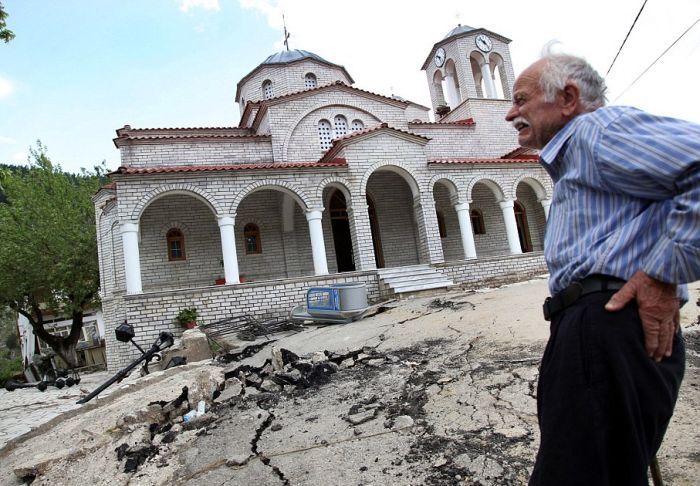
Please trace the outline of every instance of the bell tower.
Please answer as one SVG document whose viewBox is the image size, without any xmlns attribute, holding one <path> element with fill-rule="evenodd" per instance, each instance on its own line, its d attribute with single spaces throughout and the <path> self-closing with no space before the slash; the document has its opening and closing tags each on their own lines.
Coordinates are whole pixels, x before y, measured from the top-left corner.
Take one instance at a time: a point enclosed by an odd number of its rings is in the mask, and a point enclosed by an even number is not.
<svg viewBox="0 0 700 486">
<path fill-rule="evenodd" d="M 482 28 L 475 28 L 464 25 L 459 25 L 434 45 L 422 67 L 426 74 L 434 111 L 440 118 L 469 99 L 511 100 L 512 96 L 512 86 L 514 82 L 514 75 L 508 45 L 512 40 Z"/>
</svg>

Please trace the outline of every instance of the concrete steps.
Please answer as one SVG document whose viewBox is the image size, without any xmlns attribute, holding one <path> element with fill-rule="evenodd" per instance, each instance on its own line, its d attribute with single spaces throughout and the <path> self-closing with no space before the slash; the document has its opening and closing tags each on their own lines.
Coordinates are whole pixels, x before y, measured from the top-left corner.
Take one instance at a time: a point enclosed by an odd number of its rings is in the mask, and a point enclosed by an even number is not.
<svg viewBox="0 0 700 486">
<path fill-rule="evenodd" d="M 383 285 L 389 294 L 399 297 L 405 297 L 411 294 L 431 290 L 446 289 L 455 285 L 453 281 L 434 269 L 428 265 L 415 265 L 411 266 L 377 269 L 380 282 L 380 286 Z"/>
</svg>

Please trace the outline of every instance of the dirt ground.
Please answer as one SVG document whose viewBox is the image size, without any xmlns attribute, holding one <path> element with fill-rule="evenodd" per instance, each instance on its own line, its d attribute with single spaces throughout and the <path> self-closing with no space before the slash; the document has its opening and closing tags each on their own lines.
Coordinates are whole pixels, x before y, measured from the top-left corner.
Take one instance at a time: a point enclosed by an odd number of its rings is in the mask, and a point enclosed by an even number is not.
<svg viewBox="0 0 700 486">
<path fill-rule="evenodd" d="M 142 485 L 171 484 L 274 485 L 389 485 L 515 485 L 526 484 L 539 441 L 535 411 L 537 368 L 549 330 L 541 317 L 540 304 L 546 293 L 546 279 L 539 279 L 485 291 L 457 291 L 389 304 L 376 315 L 345 326 L 314 326 L 297 333 L 272 337 L 246 358 L 230 353 L 228 363 L 204 362 L 153 373 L 76 410 L 71 410 L 0 449 L 0 484 L 47 484 Z M 665 484 L 675 486 L 700 484 L 700 430 L 696 425 L 700 403 L 700 285 L 693 284 L 682 318 L 687 344 L 687 370 L 675 414 L 658 457 Z M 182 415 L 205 400 L 206 414 L 184 423 Z"/>
</svg>

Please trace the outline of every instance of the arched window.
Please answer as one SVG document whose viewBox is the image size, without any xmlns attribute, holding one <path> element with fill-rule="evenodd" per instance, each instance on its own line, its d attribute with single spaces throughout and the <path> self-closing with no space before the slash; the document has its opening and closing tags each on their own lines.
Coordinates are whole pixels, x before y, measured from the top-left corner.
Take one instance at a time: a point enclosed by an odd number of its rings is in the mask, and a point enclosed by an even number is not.
<svg viewBox="0 0 700 486">
<path fill-rule="evenodd" d="M 437 215 L 437 219 L 439 232 L 440 237 L 443 238 L 447 237 L 446 227 L 445 223 L 444 214 L 440 211 L 436 211 Z"/>
<path fill-rule="evenodd" d="M 476 235 L 486 234 L 483 216 L 479 209 L 471 209 L 470 214 L 473 232 Z"/>
<path fill-rule="evenodd" d="M 334 138 L 338 138 L 343 136 L 347 134 L 347 119 L 342 115 L 336 115 L 334 119 Z"/>
<path fill-rule="evenodd" d="M 352 121 L 351 128 L 352 131 L 359 131 L 363 129 L 364 129 L 364 124 L 361 120 L 357 119 L 356 119 Z"/>
<path fill-rule="evenodd" d="M 172 261 L 186 260 L 184 236 L 181 230 L 176 228 L 171 228 L 166 235 L 167 242 L 168 260 Z"/>
<path fill-rule="evenodd" d="M 265 99 L 269 99 L 273 97 L 273 95 L 272 82 L 269 80 L 265 80 L 262 85 L 263 97 Z"/>
<path fill-rule="evenodd" d="M 331 128 L 331 123 L 327 120 L 323 119 L 318 122 L 318 129 L 319 141 L 321 150 L 328 150 L 331 146 L 332 139 Z"/>
<path fill-rule="evenodd" d="M 316 76 L 312 73 L 307 73 L 305 76 L 305 87 L 308 88 L 316 88 L 317 86 L 317 80 Z"/>
<path fill-rule="evenodd" d="M 260 231 L 257 225 L 253 223 L 247 223 L 244 228 L 244 232 L 245 250 L 246 254 L 258 254 L 262 253 L 261 240 L 260 235 Z"/>
</svg>

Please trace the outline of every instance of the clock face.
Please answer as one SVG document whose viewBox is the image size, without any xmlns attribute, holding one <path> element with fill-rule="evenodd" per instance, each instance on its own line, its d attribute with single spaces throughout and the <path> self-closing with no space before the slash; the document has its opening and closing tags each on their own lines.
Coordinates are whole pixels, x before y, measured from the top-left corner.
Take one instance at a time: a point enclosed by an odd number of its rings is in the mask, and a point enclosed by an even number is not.
<svg viewBox="0 0 700 486">
<path fill-rule="evenodd" d="M 480 34 L 476 37 L 475 41 L 478 48 L 484 52 L 489 52 L 492 48 L 492 42 L 490 38 L 486 35 L 484 34 Z"/>
<path fill-rule="evenodd" d="M 443 48 L 439 48 L 436 52 L 434 58 L 435 66 L 440 67 L 444 64 L 446 56 L 445 50 Z"/>
</svg>

